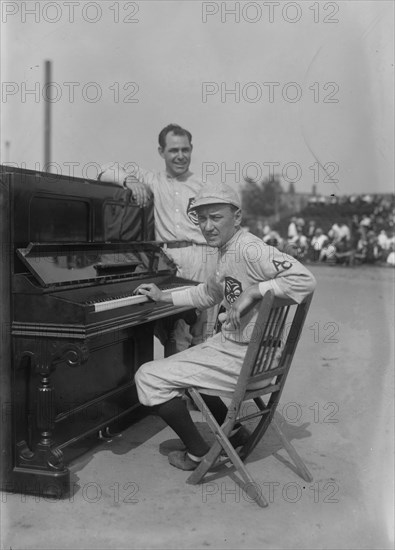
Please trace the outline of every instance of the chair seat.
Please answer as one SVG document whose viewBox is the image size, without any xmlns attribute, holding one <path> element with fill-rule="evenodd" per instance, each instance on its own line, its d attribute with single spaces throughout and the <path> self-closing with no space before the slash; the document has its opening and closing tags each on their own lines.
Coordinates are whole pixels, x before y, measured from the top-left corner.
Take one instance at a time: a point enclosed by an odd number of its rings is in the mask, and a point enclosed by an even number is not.
<svg viewBox="0 0 395 550">
<path fill-rule="evenodd" d="M 246 389 L 247 393 L 249 391 L 257 390 L 265 388 L 270 385 L 274 385 L 277 377 L 275 377 L 270 380 L 269 379 L 257 381 L 249 383 Z"/>
<path fill-rule="evenodd" d="M 221 390 L 217 390 L 202 388 L 194 388 L 198 391 L 203 394 L 208 395 L 221 397 L 228 398 L 232 398 L 234 394 L 234 390 L 230 391 Z M 270 380 L 266 379 L 267 380 L 260 380 L 250 383 L 246 389 L 246 391 L 253 391 L 265 388 L 270 385 L 274 385 L 276 380 L 276 376 Z"/>
</svg>

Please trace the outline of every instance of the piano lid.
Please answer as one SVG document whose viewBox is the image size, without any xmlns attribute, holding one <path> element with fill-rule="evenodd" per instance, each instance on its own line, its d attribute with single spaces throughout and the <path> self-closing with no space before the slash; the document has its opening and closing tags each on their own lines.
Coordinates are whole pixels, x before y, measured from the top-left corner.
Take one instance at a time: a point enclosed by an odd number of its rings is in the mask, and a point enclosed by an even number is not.
<svg viewBox="0 0 395 550">
<path fill-rule="evenodd" d="M 17 255 L 42 286 L 89 283 L 101 283 L 123 279 L 137 279 L 145 276 L 168 275 L 174 275 L 177 269 L 175 265 L 158 244 L 151 242 L 134 242 L 126 243 L 30 243 L 27 248 L 17 248 Z"/>
</svg>

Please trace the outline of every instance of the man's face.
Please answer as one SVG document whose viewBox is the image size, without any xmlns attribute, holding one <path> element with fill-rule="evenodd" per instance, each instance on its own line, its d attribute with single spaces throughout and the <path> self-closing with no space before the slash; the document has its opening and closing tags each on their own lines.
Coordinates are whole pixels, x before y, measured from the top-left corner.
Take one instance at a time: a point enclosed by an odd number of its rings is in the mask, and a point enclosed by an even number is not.
<svg viewBox="0 0 395 550">
<path fill-rule="evenodd" d="M 176 135 L 172 132 L 169 132 L 166 136 L 166 144 L 164 148 L 160 147 L 158 149 L 160 155 L 164 159 L 167 173 L 172 177 L 177 177 L 186 173 L 189 169 L 191 159 L 192 147 L 187 136 L 182 136 Z"/>
<path fill-rule="evenodd" d="M 202 206 L 197 208 L 197 213 L 199 225 L 203 235 L 206 240 L 208 245 L 214 247 L 221 247 L 229 241 L 237 231 L 239 229 L 241 221 L 241 213 L 240 209 L 235 211 L 231 205 L 223 204 L 211 204 L 213 205 Z"/>
</svg>

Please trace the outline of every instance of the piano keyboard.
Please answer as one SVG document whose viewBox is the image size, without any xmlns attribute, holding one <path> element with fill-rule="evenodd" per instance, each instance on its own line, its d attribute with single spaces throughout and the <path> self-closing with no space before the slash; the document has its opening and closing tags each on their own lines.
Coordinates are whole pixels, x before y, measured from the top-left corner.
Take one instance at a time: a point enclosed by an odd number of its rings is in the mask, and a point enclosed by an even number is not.
<svg viewBox="0 0 395 550">
<path fill-rule="evenodd" d="M 99 302 L 94 304 L 95 312 L 104 311 L 137 304 L 146 302 L 151 301 L 147 296 L 143 295 L 135 295 L 131 296 L 127 296 L 115 299 L 108 298 L 109 300 Z M 161 289 L 164 293 L 168 294 L 176 291 L 188 289 L 192 287 L 192 285 L 187 285 L 183 286 L 177 286 L 173 288 Z"/>
</svg>

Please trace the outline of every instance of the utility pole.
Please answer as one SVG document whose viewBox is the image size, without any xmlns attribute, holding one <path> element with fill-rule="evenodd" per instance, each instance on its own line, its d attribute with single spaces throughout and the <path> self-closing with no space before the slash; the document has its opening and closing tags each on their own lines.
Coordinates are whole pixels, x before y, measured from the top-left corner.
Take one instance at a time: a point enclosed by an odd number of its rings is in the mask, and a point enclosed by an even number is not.
<svg viewBox="0 0 395 550">
<path fill-rule="evenodd" d="M 9 163 L 9 159 L 10 145 L 10 141 L 6 140 L 8 141 L 5 141 L 5 162 L 8 163 Z"/>
<path fill-rule="evenodd" d="M 46 91 L 44 98 L 44 107 L 45 111 L 44 116 L 44 171 L 49 171 L 49 169 L 51 158 L 51 96 L 50 92 L 51 74 L 51 61 L 47 60 L 45 63 L 45 83 L 44 88 Z"/>
</svg>

